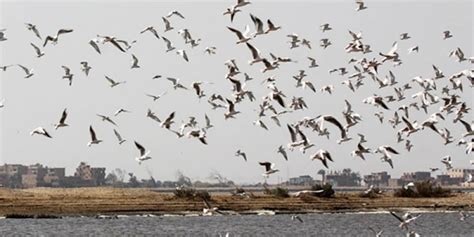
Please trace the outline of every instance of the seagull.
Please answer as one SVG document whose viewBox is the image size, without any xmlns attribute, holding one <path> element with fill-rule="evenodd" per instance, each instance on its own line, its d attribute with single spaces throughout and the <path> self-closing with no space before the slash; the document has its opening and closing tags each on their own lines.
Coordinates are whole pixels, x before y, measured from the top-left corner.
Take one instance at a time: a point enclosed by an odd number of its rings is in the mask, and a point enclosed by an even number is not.
<svg viewBox="0 0 474 237">
<path fill-rule="evenodd" d="M 265 167 L 265 173 L 261 174 L 265 177 L 269 177 L 269 175 L 275 173 L 279 171 L 278 169 L 275 169 L 275 164 L 270 162 L 259 162 L 260 165 Z"/>
<path fill-rule="evenodd" d="M 45 55 L 46 54 L 42 51 L 41 50 L 39 47 L 32 43 L 29 44 L 34 48 L 34 49 L 38 58 L 39 58 Z"/>
<path fill-rule="evenodd" d="M 468 218 L 472 216 L 471 215 L 462 211 L 459 211 L 460 221 L 464 221 Z"/>
<path fill-rule="evenodd" d="M 208 130 L 209 129 L 213 127 L 214 127 L 211 123 L 211 121 L 209 117 L 208 118 L 207 114 L 205 114 L 205 119 L 206 125 L 204 129 Z"/>
<path fill-rule="evenodd" d="M 5 33 L 3 33 L 7 30 L 5 29 L 1 29 L 0 32 L 0 43 L 1 41 L 5 41 L 8 39 L 6 38 L 5 37 Z"/>
<path fill-rule="evenodd" d="M 317 194 L 322 193 L 325 191 L 321 189 L 322 190 L 304 190 L 296 192 L 289 193 L 290 196 L 299 197 L 303 196 L 301 195 L 310 194 Z"/>
<path fill-rule="evenodd" d="M 61 127 L 64 127 L 69 126 L 69 125 L 65 123 L 65 121 L 67 117 L 68 113 L 67 114 L 67 109 L 64 109 L 59 122 L 58 124 L 54 124 L 54 126 L 56 130 Z"/>
<path fill-rule="evenodd" d="M 371 152 L 369 148 L 367 148 L 363 147 L 361 143 L 359 142 L 356 150 L 352 151 L 351 154 L 352 157 L 358 156 L 363 160 L 365 160 L 364 153 L 366 153 L 370 154 Z"/>
<path fill-rule="evenodd" d="M 347 134 L 345 129 L 342 125 L 336 118 L 331 115 L 321 115 L 315 118 L 317 118 L 318 119 L 319 129 L 324 129 L 324 121 L 328 122 L 338 127 L 341 133 L 341 139 L 345 139 L 347 138 Z"/>
<path fill-rule="evenodd" d="M 398 44 L 396 41 L 392 44 L 392 48 L 386 54 L 380 53 L 378 54 L 383 57 L 385 58 L 381 61 L 384 62 L 390 60 L 396 61 L 400 60 L 398 58 L 399 56 L 397 52 L 396 52 L 398 48 Z"/>
<path fill-rule="evenodd" d="M 166 32 L 174 29 L 171 25 L 169 21 L 164 17 L 162 17 L 162 19 L 165 25 L 165 29 L 164 32 Z"/>
<path fill-rule="evenodd" d="M 166 92 L 163 93 L 159 95 L 155 95 L 147 94 L 145 95 L 154 99 L 152 100 L 155 101 L 159 99 L 166 94 L 168 93 Z"/>
<path fill-rule="evenodd" d="M 231 101 L 228 99 L 226 99 L 226 101 L 228 105 L 227 108 L 228 106 L 228 111 L 224 113 L 224 115 L 225 119 L 232 118 L 234 118 L 234 114 L 235 115 L 240 113 L 240 111 L 236 111 L 235 108 L 235 104 Z"/>
<path fill-rule="evenodd" d="M 369 230 L 371 230 L 375 236 L 376 237 L 382 237 L 383 230 L 377 231 L 376 232 L 373 228 L 369 227 L 368 226 Z"/>
<path fill-rule="evenodd" d="M 171 125 L 172 124 L 174 123 L 173 119 L 175 115 L 175 112 L 172 112 L 162 123 L 161 121 L 160 127 L 165 127 L 166 129 L 170 129 Z"/>
<path fill-rule="evenodd" d="M 281 26 L 275 26 L 271 20 L 269 19 L 267 19 L 267 24 L 268 28 L 265 32 L 265 34 L 267 34 L 273 31 L 277 31 L 277 30 L 281 29 Z"/>
<path fill-rule="evenodd" d="M 30 132 L 30 135 L 33 136 L 35 134 L 42 135 L 49 138 L 52 138 L 48 132 L 43 128 L 41 127 L 39 127 Z"/>
<path fill-rule="evenodd" d="M 103 41 L 99 40 L 101 39 L 95 38 L 93 40 L 92 38 L 89 42 L 89 46 L 90 44 L 98 54 L 101 54 L 100 47 L 99 49 L 98 43 Z"/>
<path fill-rule="evenodd" d="M 112 88 L 118 86 L 118 85 L 126 83 L 126 81 L 122 81 L 118 82 L 115 81 L 111 78 L 105 75 L 105 79 L 110 83 L 110 87 Z"/>
<path fill-rule="evenodd" d="M 315 160 L 316 159 L 320 160 L 325 167 L 328 168 L 327 161 L 328 160 L 333 162 L 333 161 L 330 154 L 327 150 L 320 149 L 310 157 L 311 160 Z"/>
<path fill-rule="evenodd" d="M 363 103 L 370 104 L 376 106 L 380 106 L 385 109 L 388 110 L 389 110 L 389 107 L 384 103 L 383 98 L 384 97 L 378 96 L 371 96 L 373 97 L 369 97 L 363 100 Z"/>
<path fill-rule="evenodd" d="M 390 146 L 386 145 L 381 145 L 383 146 L 379 146 L 375 152 L 376 153 L 382 153 L 384 156 L 385 157 L 391 158 L 390 153 L 394 154 L 398 154 L 400 153 L 395 150 L 395 149 Z"/>
<path fill-rule="evenodd" d="M 158 36 L 157 30 L 152 26 L 150 26 L 146 28 L 139 33 L 142 34 L 148 31 L 152 33 L 157 39 L 160 39 L 159 34 Z"/>
<path fill-rule="evenodd" d="M 167 49 L 166 52 L 168 52 L 174 50 L 175 48 L 172 44 L 170 40 L 163 36 L 162 38 L 164 42 L 165 41 Z"/>
<path fill-rule="evenodd" d="M 326 31 L 332 30 L 332 29 L 328 23 L 327 23 L 320 25 L 320 30 L 324 33 Z"/>
<path fill-rule="evenodd" d="M 240 12 L 242 11 L 238 9 L 234 6 L 231 7 L 226 9 L 226 11 L 222 14 L 225 15 L 230 15 L 230 17 L 231 23 L 232 23 L 236 13 Z"/>
<path fill-rule="evenodd" d="M 53 44 L 57 44 L 59 37 L 62 34 L 70 33 L 74 31 L 71 29 L 60 29 L 55 36 L 47 36 L 44 42 L 43 47 L 45 47 L 50 40 Z"/>
<path fill-rule="evenodd" d="M 252 39 L 251 38 L 249 35 L 250 30 L 248 24 L 245 29 L 244 33 L 241 33 L 240 31 L 230 27 L 227 27 L 228 29 L 234 33 L 235 33 L 239 40 L 236 43 L 236 44 L 245 43 Z"/>
<path fill-rule="evenodd" d="M 449 38 L 453 37 L 453 36 L 449 30 L 445 30 L 447 31 L 443 31 L 443 40 L 449 39 Z"/>
<path fill-rule="evenodd" d="M 156 121 L 157 122 L 161 123 L 161 120 L 156 116 L 154 112 L 152 112 L 149 108 L 147 112 L 147 117 L 148 117 Z"/>
<path fill-rule="evenodd" d="M 110 117 L 98 114 L 96 115 L 98 116 L 103 120 L 101 121 L 106 121 L 116 126 L 118 125 L 110 118 Z"/>
<path fill-rule="evenodd" d="M 224 213 L 219 210 L 218 211 L 218 207 L 212 207 L 206 198 L 202 198 L 204 203 L 206 207 L 207 208 L 203 208 L 203 215 L 213 215 L 215 213 L 222 214 L 220 215 L 225 215 Z"/>
<path fill-rule="evenodd" d="M 249 62 L 250 65 L 254 65 L 252 64 L 263 61 L 263 59 L 260 54 L 260 51 L 249 43 L 247 42 L 246 44 L 247 46 L 250 50 L 252 54 L 252 60 L 250 61 Z"/>
<path fill-rule="evenodd" d="M 72 81 L 74 74 L 72 74 L 70 68 L 66 66 L 61 66 L 64 70 L 65 71 L 65 75 L 62 76 L 62 79 L 67 79 L 69 82 L 69 86 L 72 86 Z"/>
<path fill-rule="evenodd" d="M 247 157 L 245 152 L 242 152 L 240 149 L 236 151 L 235 155 L 236 157 L 241 156 L 242 156 L 245 161 L 247 161 Z"/>
<path fill-rule="evenodd" d="M 406 150 L 409 152 L 410 152 L 413 146 L 413 145 L 410 140 L 407 139 L 405 145 Z"/>
<path fill-rule="evenodd" d="M 382 111 L 381 111 L 379 112 L 378 112 L 374 114 L 379 120 L 382 125 L 384 119 L 384 115 Z"/>
<path fill-rule="evenodd" d="M 266 130 L 268 130 L 268 127 L 264 124 L 262 120 L 258 119 L 257 120 L 252 122 L 254 123 L 252 124 L 257 125 L 261 127 Z"/>
<path fill-rule="evenodd" d="M 400 35 L 400 40 L 406 40 L 412 38 L 407 34 L 409 33 L 403 33 L 401 34 Z"/>
<path fill-rule="evenodd" d="M 217 48 L 212 46 L 210 47 L 206 47 L 204 51 L 206 53 L 210 55 L 215 54 L 216 54 L 216 50 Z"/>
<path fill-rule="evenodd" d="M 189 62 L 189 60 L 185 50 L 177 50 L 176 53 L 181 56 L 182 56 L 183 59 L 187 62 Z"/>
<path fill-rule="evenodd" d="M 42 39 L 42 37 L 40 35 L 39 31 L 36 26 L 37 25 L 34 25 L 30 23 L 25 23 L 26 26 L 28 30 L 32 31 L 36 36 L 37 37 L 40 39 Z"/>
<path fill-rule="evenodd" d="M 92 70 L 92 67 L 88 65 L 88 62 L 87 61 L 83 61 L 79 63 L 81 64 L 81 69 L 85 74 L 87 77 L 91 68 Z"/>
<path fill-rule="evenodd" d="M 414 46 L 408 49 L 408 54 L 410 54 L 414 52 L 417 52 L 418 54 L 419 50 L 419 46 Z"/>
<path fill-rule="evenodd" d="M 441 161 L 446 167 L 447 171 L 448 170 L 452 169 L 452 163 L 451 156 L 449 155 L 445 156 L 444 156 Z"/>
<path fill-rule="evenodd" d="M 296 215 L 292 215 L 291 218 L 291 220 L 296 221 L 294 220 L 298 220 L 301 224 L 302 223 L 304 222 L 300 216 Z"/>
<path fill-rule="evenodd" d="M 127 52 L 126 51 L 119 43 L 119 42 L 124 43 L 126 43 L 126 41 L 116 39 L 116 37 L 110 36 L 101 36 L 97 35 L 98 39 L 99 37 L 100 39 L 96 41 L 103 43 L 102 44 L 106 43 L 110 43 L 118 49 L 123 52 Z M 89 43 L 97 50 L 91 42 L 91 40 Z M 96 42 L 93 40 L 92 40 L 92 41 Z M 99 50 L 98 52 L 100 53 Z"/>
<path fill-rule="evenodd" d="M 135 158 L 136 162 L 137 160 L 140 166 L 142 162 L 146 160 L 153 159 L 149 156 L 150 152 L 151 151 L 148 151 L 141 145 L 136 141 L 134 141 L 135 145 L 140 152 L 140 156 Z"/>
<path fill-rule="evenodd" d="M 89 147 L 93 144 L 98 144 L 102 142 L 102 140 L 98 140 L 96 136 L 95 132 L 92 127 L 91 125 L 89 128 L 90 135 L 91 137 L 91 141 L 87 144 Z"/>
<path fill-rule="evenodd" d="M 399 227 L 402 228 L 408 229 L 408 225 L 412 222 L 414 221 L 422 215 L 413 216 L 409 213 L 407 213 L 401 217 L 399 216 L 395 213 L 391 211 L 390 210 L 390 214 L 400 221 L 400 223 Z"/>
<path fill-rule="evenodd" d="M 169 18 L 173 16 L 174 15 L 179 17 L 183 19 L 185 19 L 185 18 L 181 13 L 176 10 L 169 12 L 167 16 L 165 17 Z"/>
<path fill-rule="evenodd" d="M 359 11 L 366 9 L 367 9 L 367 8 L 364 3 L 363 0 L 356 0 L 357 8 L 354 10 Z"/>
<path fill-rule="evenodd" d="M 118 116 L 120 113 L 129 113 L 131 112 L 127 110 L 120 108 L 122 109 L 117 110 L 114 114 L 114 116 Z"/>
<path fill-rule="evenodd" d="M 283 146 L 284 145 L 280 145 L 277 151 L 277 153 L 279 153 L 283 156 L 286 161 L 288 161 L 288 158 L 287 153 Z"/>
<path fill-rule="evenodd" d="M 180 79 L 175 78 L 167 77 L 167 80 L 171 81 L 173 85 L 173 89 L 175 89 L 175 90 L 179 88 L 187 90 L 187 88 L 178 82 L 180 82 Z"/>
<path fill-rule="evenodd" d="M 119 145 L 123 144 L 126 140 L 122 138 L 122 137 L 118 131 L 114 129 L 113 128 L 114 133 L 118 140 L 119 144 Z"/>
<path fill-rule="evenodd" d="M 431 172 L 435 172 L 439 170 L 439 168 L 429 168 Z"/>
<path fill-rule="evenodd" d="M 320 40 L 320 46 L 324 48 L 325 49 L 329 46 L 333 44 L 328 40 L 330 39 L 324 38 Z"/>
<path fill-rule="evenodd" d="M 137 68 L 141 68 L 140 67 L 138 64 L 138 59 L 133 53 L 132 56 L 132 64 L 131 69 Z"/>
<path fill-rule="evenodd" d="M 21 68 L 25 73 L 26 74 L 24 78 L 26 79 L 31 77 L 35 74 L 33 74 L 33 69 L 29 69 L 26 67 L 20 64 L 17 64 L 17 66 Z"/>
<path fill-rule="evenodd" d="M 469 124 L 469 123 L 461 119 L 459 119 L 459 120 L 465 128 L 466 129 L 466 133 L 463 134 L 463 137 L 472 136 L 474 135 L 474 129 L 473 131 L 474 126 L 473 124 Z"/>
<path fill-rule="evenodd" d="M 249 4 L 250 4 L 252 3 L 245 0 L 237 0 L 237 4 L 233 6 L 236 8 L 245 6 Z"/>
<path fill-rule="evenodd" d="M 319 66 L 316 61 L 317 60 L 311 57 L 307 57 L 310 61 L 309 69 L 310 68 L 314 68 Z"/>
</svg>

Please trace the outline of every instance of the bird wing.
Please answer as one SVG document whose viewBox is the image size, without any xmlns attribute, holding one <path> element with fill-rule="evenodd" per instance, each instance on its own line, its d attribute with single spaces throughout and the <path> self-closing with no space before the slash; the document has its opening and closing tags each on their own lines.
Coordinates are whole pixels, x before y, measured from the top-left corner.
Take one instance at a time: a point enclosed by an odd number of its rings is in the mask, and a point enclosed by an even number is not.
<svg viewBox="0 0 474 237">
<path fill-rule="evenodd" d="M 465 128 L 467 132 L 471 132 L 472 130 L 472 128 L 470 124 L 465 121 L 461 119 L 458 120 L 463 124 L 463 125 Z"/>
<path fill-rule="evenodd" d="M 32 43 L 29 44 L 35 49 L 37 55 L 38 53 L 38 55 L 41 54 L 41 50 L 35 45 Z"/>
<path fill-rule="evenodd" d="M 247 42 L 246 44 L 247 46 L 251 51 L 253 59 L 256 59 L 260 57 L 260 53 L 258 49 L 257 49 L 253 46 Z"/>
<path fill-rule="evenodd" d="M 140 152 L 140 153 L 141 156 L 145 155 L 146 151 L 144 147 L 140 144 L 138 142 L 134 141 L 135 145 Z"/>
<path fill-rule="evenodd" d="M 105 76 L 106 80 L 112 84 L 112 85 L 117 83 L 114 81 L 114 80 L 107 76 Z"/>
<path fill-rule="evenodd" d="M 98 45 L 94 40 L 90 40 L 89 43 L 95 50 L 97 53 L 101 54 L 101 53 L 100 49 Z"/>
<path fill-rule="evenodd" d="M 227 27 L 229 30 L 236 34 L 239 39 L 239 40 L 244 39 L 244 37 L 242 33 L 240 31 L 230 27 Z"/>
<path fill-rule="evenodd" d="M 90 126 L 89 131 L 91 136 L 91 140 L 93 141 L 97 140 L 95 132 L 93 128 L 91 127 L 93 126 Z"/>
<path fill-rule="evenodd" d="M 60 124 L 63 124 L 64 123 L 66 119 L 68 114 L 67 113 L 67 109 L 64 109 L 64 110 L 60 119 Z"/>
<path fill-rule="evenodd" d="M 341 132 L 341 137 L 344 138 L 346 137 L 346 132 L 344 128 L 340 122 L 338 120 L 331 116 L 326 116 L 325 115 L 324 120 L 333 124 L 339 128 Z"/>
<path fill-rule="evenodd" d="M 59 31 L 58 29 L 57 36 L 58 36 L 62 34 L 70 33 L 73 32 L 73 29 L 60 29 Z"/>
<path fill-rule="evenodd" d="M 265 170 L 268 171 L 271 169 L 271 165 L 273 165 L 269 162 L 259 162 L 260 165 L 265 167 Z"/>
<path fill-rule="evenodd" d="M 293 142 L 296 142 L 297 138 L 296 140 L 296 134 L 293 128 L 288 124 L 287 125 L 287 126 L 289 130 L 291 138 L 292 143 Z"/>
<path fill-rule="evenodd" d="M 395 213 L 391 211 L 390 210 L 390 214 L 400 221 L 400 222 L 404 222 L 404 220 Z"/>
<path fill-rule="evenodd" d="M 110 39 L 110 43 L 111 43 L 121 51 L 124 52 L 126 52 L 120 45 L 116 40 L 112 39 L 111 41 Z"/>
<path fill-rule="evenodd" d="M 114 128 L 113 130 L 115 135 L 119 141 L 122 141 L 122 138 L 118 131 L 117 132 Z"/>
<path fill-rule="evenodd" d="M 389 146 L 385 146 L 384 148 L 388 151 L 394 154 L 399 154 L 396 150 Z"/>
</svg>

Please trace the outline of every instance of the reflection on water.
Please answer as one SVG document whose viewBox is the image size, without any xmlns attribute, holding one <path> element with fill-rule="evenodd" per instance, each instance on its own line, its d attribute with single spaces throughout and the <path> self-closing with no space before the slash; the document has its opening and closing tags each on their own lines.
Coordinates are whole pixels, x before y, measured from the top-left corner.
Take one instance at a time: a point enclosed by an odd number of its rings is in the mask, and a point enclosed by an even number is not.
<svg viewBox="0 0 474 237">
<path fill-rule="evenodd" d="M 398 221 L 388 213 L 361 213 L 359 214 L 311 214 L 299 215 L 305 222 L 292 221 L 291 215 L 259 216 L 255 215 L 235 216 L 195 216 L 191 217 L 175 216 L 158 216 L 154 217 L 122 216 L 117 219 L 97 219 L 88 217 L 78 218 L 50 219 L 6 219 L 0 220 L 0 231 L 2 235 L 8 234 L 25 235 L 77 235 L 100 236 L 138 235 L 219 236 L 223 236 L 227 233 L 231 236 L 358 236 L 375 236 L 368 228 L 369 226 L 376 230 L 384 230 L 384 236 L 405 236 L 406 232 L 398 227 Z M 464 222 L 460 221 L 458 212 L 450 213 L 423 213 L 410 228 L 423 236 L 474 236 L 474 217 L 470 217 Z"/>
</svg>

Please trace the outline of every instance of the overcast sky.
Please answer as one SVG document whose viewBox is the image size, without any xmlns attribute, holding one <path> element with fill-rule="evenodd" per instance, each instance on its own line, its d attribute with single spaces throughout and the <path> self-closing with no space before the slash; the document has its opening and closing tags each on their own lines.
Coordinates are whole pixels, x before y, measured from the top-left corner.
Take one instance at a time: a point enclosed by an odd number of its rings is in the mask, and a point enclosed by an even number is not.
<svg viewBox="0 0 474 237">
<path fill-rule="evenodd" d="M 263 168 L 258 165 L 258 161 L 273 161 L 281 171 L 270 178 L 270 182 L 306 174 L 316 177 L 316 172 L 323 167 L 320 161 L 310 161 L 309 156 L 320 148 L 330 151 L 335 161 L 329 164 L 331 170 L 351 169 L 364 173 L 387 171 L 396 177 L 407 171 L 427 170 L 431 167 L 443 167 L 439 160 L 446 155 L 452 155 L 454 167 L 469 167 L 470 156 L 464 154 L 464 148 L 451 144 L 445 147 L 440 136 L 428 130 L 413 134 L 410 138 L 415 147 L 409 154 L 404 148 L 404 143 L 396 143 L 396 132 L 388 123 L 380 124 L 373 114 L 381 109 L 362 103 L 363 99 L 374 94 L 394 95 L 393 87 L 379 89 L 377 84 L 366 78 L 365 85 L 354 93 L 340 82 L 355 70 L 347 62 L 352 58 L 380 58 L 377 52 L 387 52 L 394 41 L 399 41 L 399 54 L 404 63 L 396 68 L 389 62 L 380 67 L 380 77 L 384 78 L 391 69 L 401 86 L 416 76 L 433 77 L 432 63 L 436 65 L 448 76 L 473 66 L 467 62 L 459 63 L 447 54 L 459 46 L 469 58 L 472 54 L 473 1 L 366 1 L 367 9 L 357 13 L 355 1 L 280 1 L 276 3 L 254 0 L 252 4 L 243 8 L 231 25 L 228 17 L 221 14 L 235 1 L 152 2 L 66 1 L 23 2 L 2 1 L 0 28 L 6 28 L 7 41 L 0 42 L 1 54 L 0 65 L 21 64 L 34 69 L 35 76 L 24 80 L 24 73 L 17 66 L 0 73 L 0 99 L 5 98 L 5 107 L 0 110 L 1 132 L 1 162 L 23 164 L 41 163 L 53 167 L 65 167 L 70 175 L 81 161 L 106 169 L 122 168 L 144 179 L 150 171 L 156 179 L 175 179 L 177 169 L 194 179 L 206 179 L 213 169 L 239 183 L 262 181 Z M 306 134 L 316 146 L 305 154 L 298 151 L 290 153 L 288 163 L 276 151 L 279 145 L 286 145 L 290 140 L 286 125 L 307 116 L 312 117 L 322 114 L 332 114 L 341 120 L 345 99 L 351 100 L 354 111 L 362 115 L 364 121 L 351 129 L 349 134 L 355 140 L 339 145 L 335 142 L 340 133 L 330 125 L 331 141 L 307 130 Z M 236 119 L 224 120 L 224 110 L 211 110 L 205 98 L 198 100 L 193 91 L 173 90 L 170 81 L 150 79 L 156 74 L 179 78 L 188 88 L 193 81 L 213 82 L 202 86 L 207 96 L 216 93 L 230 97 L 232 85 L 225 77 L 227 69 L 223 62 L 234 57 L 241 70 L 256 78 L 245 86 L 256 94 L 257 101 L 252 103 L 246 100 L 235 107 L 241 112 Z M 281 64 L 280 69 L 261 74 L 262 64 L 247 65 L 252 55 L 245 45 L 235 45 L 236 37 L 226 26 L 243 30 L 247 24 L 253 28 L 249 13 L 282 26 L 282 30 L 255 38 L 250 42 L 267 57 L 270 52 L 283 57 L 290 57 L 299 63 Z M 293 96 L 304 96 L 309 107 L 281 117 L 282 127 L 277 127 L 268 117 L 262 118 L 270 130 L 266 131 L 251 124 L 257 117 L 258 102 L 270 92 L 260 81 L 275 75 L 277 87 L 285 92 L 288 103 Z M 176 110 L 175 129 L 190 116 L 195 116 L 202 125 L 206 112 L 214 125 L 207 133 L 209 145 L 205 146 L 195 139 L 179 138 L 145 116 L 150 107 L 161 119 Z M 373 148 L 386 144 L 394 146 L 401 154 L 393 158 L 395 169 L 380 161 L 380 155 L 368 155 L 366 161 L 349 156 L 357 144 L 357 133 L 367 134 L 367 146 Z M 55 34 L 59 28 L 72 28 L 75 32 L 61 36 L 57 45 L 47 45 L 44 49 L 46 55 L 38 59 L 29 43 L 42 44 L 25 26 L 26 22 L 36 24 L 43 38 Z M 97 54 L 87 43 L 98 34 L 138 41 L 126 54 L 109 45 L 101 45 L 102 55 Z M 335 86 L 334 95 L 295 88 L 293 77 L 303 68 L 317 88 L 331 84 Z M 173 52 L 165 53 L 165 44 L 149 33 L 139 34 L 146 26 L 156 26 L 160 35 L 168 37 L 178 49 L 185 49 L 190 59 L 189 64 Z M 371 44 L 372 54 L 345 53 L 344 48 L 351 39 L 347 31 L 362 32 L 364 44 Z M 120 147 L 113 133 L 113 125 L 102 121 L 95 114 L 112 115 L 119 107 L 133 111 L 115 118 L 120 132 L 128 141 Z M 286 34 L 295 33 L 312 42 L 312 50 L 302 47 L 290 50 Z M 139 166 L 134 158 L 139 154 L 132 141 L 137 141 L 150 150 L 152 159 Z M 187 27 L 193 37 L 202 39 L 201 46 L 191 49 L 176 31 Z M 174 16 L 170 20 L 175 30 L 164 33 L 161 17 L 173 10 L 178 10 L 185 16 L 184 20 Z M 413 102 L 410 96 L 422 89 L 414 84 L 412 89 L 406 92 L 407 100 L 389 104 L 391 111 L 384 111 L 387 120 L 400 105 Z M 452 114 L 447 121 L 441 121 L 438 126 L 450 129 L 456 140 L 465 132 L 461 124 L 452 124 Z M 411 120 L 422 121 L 439 109 L 440 103 L 429 107 L 429 114 L 410 109 Z M 103 143 L 87 148 L 89 124 L 93 126 Z M 473 93 L 464 77 L 464 93 L 457 92 L 469 106 L 473 107 Z M 55 131 L 52 124 L 57 123 L 64 108 L 69 110 L 68 126 Z M 50 132 L 54 139 L 29 135 L 29 131 L 41 125 Z M 73 87 L 61 78 L 64 73 L 61 64 L 70 67 L 74 76 Z M 93 67 L 88 77 L 81 72 L 79 62 L 86 60 Z M 103 75 L 128 83 L 111 89 Z M 346 66 L 350 73 L 343 77 L 328 70 Z M 320 38 L 329 38 L 333 44 L 325 50 L 318 46 Z M 167 95 L 154 103 L 145 93 L 158 94 L 168 91 Z M 138 57 L 141 68 L 131 70 L 131 52 Z M 309 69 L 307 56 L 315 57 L 321 67 Z M 233 156 L 237 149 L 246 151 L 249 162 Z M 206 46 L 217 46 L 217 54 L 210 56 L 203 53 Z M 322 23 L 329 23 L 334 30 L 323 33 L 318 29 Z M 441 39 L 443 30 L 450 30 L 455 37 L 448 40 Z M 418 44 L 421 52 L 408 55 L 407 49 Z M 398 35 L 407 31 L 412 38 L 401 42 Z M 438 82 L 439 89 L 448 83 L 446 78 Z M 464 119 L 470 122 L 473 118 L 471 112 Z M 435 94 L 442 97 L 439 90 Z"/>
</svg>

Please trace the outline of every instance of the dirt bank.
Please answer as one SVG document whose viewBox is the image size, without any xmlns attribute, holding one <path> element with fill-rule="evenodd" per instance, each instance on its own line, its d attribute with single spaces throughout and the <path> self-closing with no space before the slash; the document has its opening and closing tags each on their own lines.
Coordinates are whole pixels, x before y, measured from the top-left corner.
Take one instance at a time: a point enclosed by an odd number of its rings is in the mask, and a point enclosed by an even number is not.
<svg viewBox="0 0 474 237">
<path fill-rule="evenodd" d="M 106 214 L 128 214 L 147 213 L 162 214 L 166 213 L 173 214 L 178 214 L 186 212 L 201 212 L 204 206 L 203 202 L 199 200 L 176 199 L 173 195 L 159 193 L 146 189 L 87 188 L 62 189 L 50 188 L 37 188 L 20 190 L 0 189 L 0 215 L 14 214 L 37 215 L 43 214 L 54 215 L 85 215 Z M 227 195 L 212 195 L 212 204 L 222 210 L 239 212 L 244 213 L 262 209 L 283 212 L 295 212 L 293 213 L 316 211 L 330 212 L 337 211 L 369 211 L 408 208 L 416 208 L 432 210 L 455 210 L 459 209 L 474 210 L 474 194 L 456 194 L 448 198 L 394 198 L 389 193 L 375 199 L 361 198 L 355 193 L 337 193 L 335 198 L 322 198 L 310 197 L 298 198 L 294 197 L 288 198 L 279 198 L 263 195 L 258 195 L 249 199 Z"/>
</svg>

